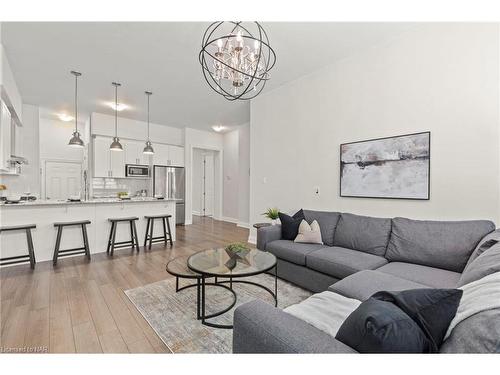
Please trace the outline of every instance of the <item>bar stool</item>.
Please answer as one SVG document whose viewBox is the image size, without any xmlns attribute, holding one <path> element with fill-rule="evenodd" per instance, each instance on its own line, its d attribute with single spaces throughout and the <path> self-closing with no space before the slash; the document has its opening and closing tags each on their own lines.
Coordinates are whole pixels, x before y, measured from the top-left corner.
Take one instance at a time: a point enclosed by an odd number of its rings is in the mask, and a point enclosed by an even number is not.
<svg viewBox="0 0 500 375">
<path fill-rule="evenodd" d="M 24 255 L 2 258 L 0 258 L 0 266 L 12 264 L 24 263 L 29 261 L 31 269 L 35 268 L 36 261 L 35 257 L 32 237 L 31 233 L 31 229 L 37 228 L 35 224 L 30 224 L 28 225 L 10 226 L 0 227 L 0 232 L 13 231 L 19 231 L 24 230 L 26 233 L 27 242 L 28 250 L 28 254 Z"/>
<path fill-rule="evenodd" d="M 151 249 L 152 243 L 164 242 L 166 245 L 169 241 L 171 248 L 173 245 L 169 219 L 171 218 L 171 215 L 166 214 L 164 215 L 149 215 L 144 217 L 147 219 L 147 225 L 144 242 L 144 246 L 145 248 L 149 240 L 148 249 Z M 154 223 L 154 219 L 161 219 L 163 226 L 163 236 L 153 237 Z"/>
<path fill-rule="evenodd" d="M 56 222 L 53 226 L 57 228 L 57 234 L 55 247 L 53 257 L 53 265 L 55 266 L 57 263 L 58 257 L 62 257 L 80 254 L 85 254 L 89 262 L 91 258 L 87 233 L 86 225 L 91 224 L 91 221 L 87 220 L 82 221 L 62 222 Z M 64 250 L 60 250 L 60 246 L 63 228 L 70 226 L 81 226 L 83 241 L 83 247 L 68 249 Z"/>
<path fill-rule="evenodd" d="M 107 253 L 113 256 L 115 249 L 123 248 L 131 246 L 134 250 L 134 246 L 138 252 L 139 250 L 139 245 L 136 226 L 135 221 L 137 221 L 139 217 L 126 217 L 122 218 L 110 218 L 107 220 L 111 222 L 111 227 L 109 236 L 107 249 Z M 120 222 L 129 222 L 130 228 L 130 234 L 131 238 L 129 241 L 115 242 L 117 224 Z"/>
</svg>

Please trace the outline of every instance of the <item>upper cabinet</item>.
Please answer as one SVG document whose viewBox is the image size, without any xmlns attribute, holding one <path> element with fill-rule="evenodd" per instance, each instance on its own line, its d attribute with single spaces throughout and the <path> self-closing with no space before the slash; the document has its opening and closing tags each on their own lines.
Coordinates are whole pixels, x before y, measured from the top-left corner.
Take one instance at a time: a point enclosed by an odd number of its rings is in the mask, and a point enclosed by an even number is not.
<svg viewBox="0 0 500 375">
<path fill-rule="evenodd" d="M 108 177 L 121 178 L 125 177 L 125 151 L 122 152 L 118 151 L 111 151 L 109 148 L 112 139 L 107 137 L 95 137 L 93 145 L 94 177 Z"/>
<path fill-rule="evenodd" d="M 155 152 L 153 156 L 153 165 L 160 165 L 173 166 L 184 167 L 184 147 L 172 145 L 158 144 L 153 143 L 153 147 Z"/>
<path fill-rule="evenodd" d="M 0 101 L 0 169 L 7 170 L 8 168 L 8 160 L 10 159 L 11 151 L 11 132 L 12 128 L 11 115 L 9 110 L 3 101 Z"/>
<path fill-rule="evenodd" d="M 130 140 L 122 141 L 124 147 L 125 157 L 125 164 L 150 165 L 150 155 L 144 154 L 143 150 L 145 146 L 145 142 L 142 142 Z"/>
</svg>

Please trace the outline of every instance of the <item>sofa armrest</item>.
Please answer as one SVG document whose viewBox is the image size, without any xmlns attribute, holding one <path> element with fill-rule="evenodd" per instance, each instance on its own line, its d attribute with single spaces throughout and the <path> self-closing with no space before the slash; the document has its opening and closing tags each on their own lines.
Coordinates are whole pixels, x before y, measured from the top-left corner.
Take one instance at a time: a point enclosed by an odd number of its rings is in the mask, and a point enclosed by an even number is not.
<svg viewBox="0 0 500 375">
<path fill-rule="evenodd" d="M 234 313 L 233 346 L 233 353 L 356 353 L 355 350 L 309 324 L 260 300 L 256 300 L 239 306 Z"/>
<path fill-rule="evenodd" d="M 270 225 L 272 226 L 262 227 L 257 230 L 257 248 L 264 251 L 266 247 L 267 243 L 277 240 L 281 240 L 281 225 Z"/>
</svg>

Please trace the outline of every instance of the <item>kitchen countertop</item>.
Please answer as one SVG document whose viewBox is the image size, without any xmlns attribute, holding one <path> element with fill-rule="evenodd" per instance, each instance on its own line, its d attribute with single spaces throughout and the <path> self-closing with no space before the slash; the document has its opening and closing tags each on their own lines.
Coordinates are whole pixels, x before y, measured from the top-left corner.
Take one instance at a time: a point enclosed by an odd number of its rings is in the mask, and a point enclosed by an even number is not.
<svg viewBox="0 0 500 375">
<path fill-rule="evenodd" d="M 132 198 L 129 200 L 123 200 L 116 198 L 103 198 L 87 200 L 87 201 L 72 202 L 65 200 L 44 200 L 26 201 L 22 201 L 16 204 L 10 204 L 0 203 L 0 207 L 18 207 L 33 206 L 56 205 L 78 205 L 101 204 L 123 203 L 128 204 L 136 203 L 165 202 L 173 202 L 180 201 L 177 199 L 157 199 L 149 197 L 144 198 Z"/>
</svg>

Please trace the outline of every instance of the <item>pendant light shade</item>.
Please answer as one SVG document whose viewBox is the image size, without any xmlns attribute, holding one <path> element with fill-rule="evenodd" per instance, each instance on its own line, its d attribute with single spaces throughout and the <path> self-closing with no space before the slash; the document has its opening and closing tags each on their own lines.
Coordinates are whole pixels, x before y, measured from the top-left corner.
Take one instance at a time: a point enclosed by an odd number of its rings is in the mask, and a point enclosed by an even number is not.
<svg viewBox="0 0 500 375">
<path fill-rule="evenodd" d="M 74 75 L 75 79 L 75 116 L 74 114 L 75 122 L 75 129 L 71 138 L 68 144 L 69 146 L 74 147 L 80 148 L 84 147 L 84 143 L 80 136 L 80 134 L 78 131 L 78 77 L 81 76 L 81 73 L 76 71 L 71 71 L 71 74 Z"/>
<path fill-rule="evenodd" d="M 123 147 L 121 144 L 117 134 L 117 122 L 118 102 L 118 98 L 117 93 L 118 87 L 122 85 L 121 84 L 116 82 L 112 82 L 112 84 L 115 88 L 115 136 L 113 137 L 113 141 L 110 146 L 110 150 L 113 151 L 123 151 Z"/>
<path fill-rule="evenodd" d="M 154 150 L 152 146 L 152 144 L 150 140 L 150 97 L 153 93 L 149 91 L 144 91 L 147 96 L 147 139 L 145 148 L 143 150 L 143 154 L 150 155 L 154 154 Z"/>
</svg>

